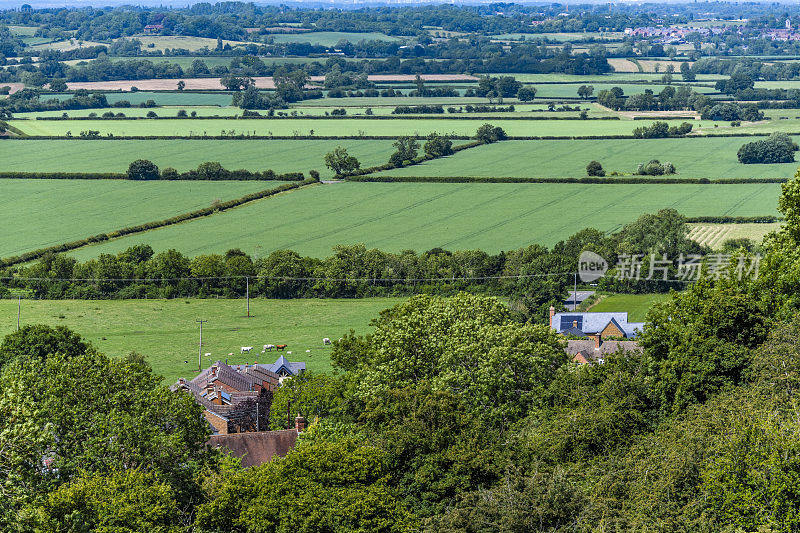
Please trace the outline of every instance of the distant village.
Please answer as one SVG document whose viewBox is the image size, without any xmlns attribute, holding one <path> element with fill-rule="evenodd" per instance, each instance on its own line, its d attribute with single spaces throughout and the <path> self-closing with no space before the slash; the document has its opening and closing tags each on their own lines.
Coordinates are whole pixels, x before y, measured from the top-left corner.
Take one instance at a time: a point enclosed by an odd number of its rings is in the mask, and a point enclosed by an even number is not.
<svg viewBox="0 0 800 533">
<path fill-rule="evenodd" d="M 628 28 L 624 30 L 624 35 L 652 39 L 657 43 L 675 45 L 690 42 L 687 38 L 692 34 L 698 34 L 704 39 L 723 34 L 735 28 L 737 33 L 741 34 L 741 28 L 748 20 L 740 20 L 742 26 L 721 25 L 699 26 L 655 26 Z M 792 26 L 791 22 L 787 17 L 784 28 L 778 29 L 761 29 L 761 37 L 777 41 L 791 41 L 800 40 L 800 31 Z"/>
</svg>

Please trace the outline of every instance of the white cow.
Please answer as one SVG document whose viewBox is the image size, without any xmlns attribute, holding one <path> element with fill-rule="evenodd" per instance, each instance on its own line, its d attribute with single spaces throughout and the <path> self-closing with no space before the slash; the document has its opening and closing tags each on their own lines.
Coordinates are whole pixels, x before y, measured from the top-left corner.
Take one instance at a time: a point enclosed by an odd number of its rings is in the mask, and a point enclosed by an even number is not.
<svg viewBox="0 0 800 533">
<path fill-rule="evenodd" d="M 275 345 L 271 344 L 265 344 L 263 347 L 264 351 L 273 351 L 271 350 L 275 348 Z"/>
<path fill-rule="evenodd" d="M 323 341 L 323 345 L 331 345 L 331 341 L 330 338 L 325 337 L 322 341 Z"/>
<path fill-rule="evenodd" d="M 205 353 L 204 355 L 205 357 L 209 357 L 213 354 L 209 353 Z"/>
<path fill-rule="evenodd" d="M 242 346 L 244 347 L 241 347 L 241 351 L 240 352 L 241 354 L 248 353 L 252 350 L 253 347 L 252 346 L 246 347 Z"/>
</svg>

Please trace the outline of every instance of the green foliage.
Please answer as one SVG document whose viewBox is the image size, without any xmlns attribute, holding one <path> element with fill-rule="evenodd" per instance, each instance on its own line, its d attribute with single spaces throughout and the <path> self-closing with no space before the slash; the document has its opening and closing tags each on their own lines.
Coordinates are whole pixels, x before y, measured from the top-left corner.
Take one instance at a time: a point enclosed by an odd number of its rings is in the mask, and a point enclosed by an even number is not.
<svg viewBox="0 0 800 533">
<path fill-rule="evenodd" d="M 599 176 L 601 177 L 606 175 L 605 171 L 602 166 L 598 161 L 594 160 L 587 164 L 586 169 L 587 175 L 592 176 Z"/>
<path fill-rule="evenodd" d="M 529 102 L 534 100 L 537 91 L 535 87 L 525 86 L 521 86 L 517 92 L 517 97 L 520 101 L 525 102 Z"/>
<path fill-rule="evenodd" d="M 498 299 L 473 296 L 463 293 L 451 298 L 417 296 L 383 313 L 376 321 L 374 334 L 363 342 L 368 344 L 369 350 L 361 349 L 362 343 L 354 343 L 362 360 L 356 361 L 349 355 L 333 355 L 332 360 L 345 360 L 354 371 L 359 395 L 365 399 L 390 388 L 403 387 L 427 380 L 437 389 L 453 391 L 478 415 L 485 417 L 502 428 L 524 415 L 527 408 L 537 401 L 547 384 L 555 375 L 556 370 L 566 359 L 559 340 L 549 328 L 536 325 L 521 325 L 513 321 L 507 308 Z"/>
<path fill-rule="evenodd" d="M 258 532 L 316 532 L 320 531 L 389 532 L 410 531 L 413 527 L 415 520 L 412 514 L 399 500 L 396 491 L 387 485 L 386 478 L 390 473 L 388 458 L 380 449 L 345 440 L 337 442 L 320 442 L 297 448 L 281 459 L 237 473 L 221 480 L 212 489 L 213 499 L 198 508 L 195 526 L 202 530 Z"/>
<path fill-rule="evenodd" d="M 270 417 L 270 422 L 273 429 L 285 429 L 293 426 L 294 416 L 299 413 L 309 421 L 319 417 L 325 417 L 337 411 L 342 404 L 343 384 L 341 380 L 326 374 L 316 373 L 307 371 L 300 375 L 284 380 L 282 385 L 273 395 Z M 292 423 L 288 424 L 287 413 L 291 413 Z"/>
<path fill-rule="evenodd" d="M 177 533 L 185 529 L 179 525 L 182 519 L 174 489 L 153 473 L 135 469 L 102 474 L 85 475 L 68 484 L 64 484 L 49 494 L 44 502 L 36 507 L 36 531 L 47 533 L 82 531 L 152 531 L 160 533 Z"/>
<path fill-rule="evenodd" d="M 495 127 L 487 123 L 478 128 L 475 138 L 481 142 L 487 144 L 503 140 L 507 138 L 505 131 L 499 126 Z"/>
<path fill-rule="evenodd" d="M 52 327 L 38 324 L 34 325 L 25 325 L 19 330 L 4 337 L 0 349 L 0 370 L 7 364 L 16 360 L 38 364 L 42 364 L 50 356 L 58 354 L 70 357 L 78 356 L 93 350 L 89 343 L 84 342 L 80 335 L 62 326 Z M 62 259 L 49 258 L 51 264 Z"/>
<path fill-rule="evenodd" d="M 667 174 L 674 174 L 676 170 L 673 164 L 669 162 L 662 163 L 658 160 L 654 159 L 647 163 L 638 165 L 636 172 L 636 174 L 641 175 L 657 176 Z"/>
<path fill-rule="evenodd" d="M 360 162 L 353 156 L 349 155 L 346 148 L 339 146 L 332 151 L 326 154 L 324 159 L 326 167 L 335 172 L 336 176 L 343 176 L 357 171 L 360 167 Z"/>
<path fill-rule="evenodd" d="M 798 145 L 792 141 L 790 137 L 784 133 L 777 132 L 772 134 L 766 139 L 743 144 L 737 153 L 737 156 L 740 163 L 748 164 L 759 163 L 786 163 L 794 161 L 794 152 L 798 150 Z"/>
<path fill-rule="evenodd" d="M 397 150 L 389 157 L 389 164 L 396 167 L 402 166 L 416 158 L 418 153 L 419 144 L 414 137 L 407 136 L 400 138 L 392 144 Z"/>
<path fill-rule="evenodd" d="M 135 180 L 157 180 L 160 176 L 158 167 L 153 163 L 151 161 L 139 159 L 130 163 L 127 173 L 128 179 Z"/>
<path fill-rule="evenodd" d="M 756 347 L 766 338 L 768 319 L 760 305 L 735 282 L 712 282 L 705 278 L 694 284 L 683 293 L 675 293 L 669 301 L 655 305 L 648 315 L 648 325 L 641 336 L 641 343 L 656 365 L 657 379 L 655 386 L 662 409 L 666 412 L 682 410 L 694 403 L 703 402 L 724 388 L 741 383 L 750 361 L 749 349 Z"/>
<path fill-rule="evenodd" d="M 435 132 L 428 136 L 423 148 L 426 155 L 433 158 L 446 156 L 453 154 L 453 148 L 451 139 L 447 136 L 443 136 Z"/>
</svg>

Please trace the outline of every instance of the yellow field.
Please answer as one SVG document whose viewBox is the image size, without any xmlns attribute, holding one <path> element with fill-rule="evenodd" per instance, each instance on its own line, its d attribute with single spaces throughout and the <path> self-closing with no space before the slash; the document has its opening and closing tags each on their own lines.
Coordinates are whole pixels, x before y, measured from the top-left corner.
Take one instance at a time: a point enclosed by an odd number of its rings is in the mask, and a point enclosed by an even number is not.
<svg viewBox="0 0 800 533">
<path fill-rule="evenodd" d="M 701 244 L 707 245 L 713 249 L 721 248 L 722 245 L 726 240 L 740 238 L 748 238 L 756 242 L 761 242 L 765 235 L 780 228 L 781 223 L 755 223 L 751 224 L 692 224 L 690 229 L 689 238 Z"/>
</svg>

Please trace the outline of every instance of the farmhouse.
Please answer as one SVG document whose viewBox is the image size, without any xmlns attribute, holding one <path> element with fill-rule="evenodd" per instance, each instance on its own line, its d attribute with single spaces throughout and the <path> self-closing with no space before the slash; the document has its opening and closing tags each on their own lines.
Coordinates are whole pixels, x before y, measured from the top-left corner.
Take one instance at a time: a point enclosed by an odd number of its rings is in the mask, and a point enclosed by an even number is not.
<svg viewBox="0 0 800 533">
<path fill-rule="evenodd" d="M 628 322 L 628 312 L 610 312 L 604 313 L 588 312 L 578 313 L 574 312 L 556 313 L 555 308 L 550 307 L 550 327 L 560 334 L 569 336 L 582 337 L 598 336 L 602 338 L 635 338 L 641 330 L 644 324 L 639 322 Z"/>
<path fill-rule="evenodd" d="M 306 367 L 305 362 L 289 362 L 282 354 L 273 365 L 265 365 L 268 370 L 281 378 L 300 375 L 305 371 Z"/>
<path fill-rule="evenodd" d="M 597 363 L 602 363 L 607 355 L 618 353 L 627 353 L 637 351 L 641 351 L 639 344 L 635 341 L 603 340 L 599 335 L 592 338 L 594 339 L 578 340 L 568 340 L 565 350 L 567 354 L 571 357 L 572 361 L 578 364 Z"/>
</svg>

